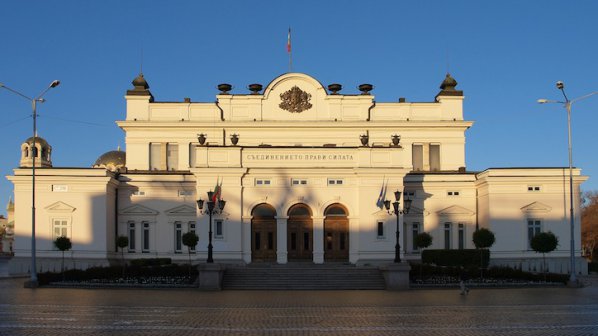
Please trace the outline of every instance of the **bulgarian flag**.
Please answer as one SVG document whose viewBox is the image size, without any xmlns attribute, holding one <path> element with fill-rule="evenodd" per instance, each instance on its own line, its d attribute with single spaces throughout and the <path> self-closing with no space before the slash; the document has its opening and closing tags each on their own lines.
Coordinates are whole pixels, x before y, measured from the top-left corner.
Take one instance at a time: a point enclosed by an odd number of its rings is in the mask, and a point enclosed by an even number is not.
<svg viewBox="0 0 598 336">
<path fill-rule="evenodd" d="M 212 198 L 211 202 L 215 202 L 220 199 L 221 195 L 221 189 L 222 181 L 219 182 L 217 178 L 217 181 Z"/>
<path fill-rule="evenodd" d="M 287 48 L 287 52 L 290 53 L 291 53 L 291 28 L 289 27 L 288 33 Z"/>
</svg>

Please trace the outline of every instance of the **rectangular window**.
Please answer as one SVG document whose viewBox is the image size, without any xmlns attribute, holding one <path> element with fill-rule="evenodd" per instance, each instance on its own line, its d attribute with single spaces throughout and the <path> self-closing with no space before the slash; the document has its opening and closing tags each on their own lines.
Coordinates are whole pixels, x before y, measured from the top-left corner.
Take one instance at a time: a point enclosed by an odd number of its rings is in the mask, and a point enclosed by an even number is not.
<svg viewBox="0 0 598 336">
<path fill-rule="evenodd" d="M 66 185 L 52 185 L 52 191 L 55 192 L 67 192 L 68 190 L 68 186 Z"/>
<path fill-rule="evenodd" d="M 447 221 L 444 225 L 444 248 L 447 249 L 451 249 L 451 229 L 452 223 L 448 222 Z"/>
<path fill-rule="evenodd" d="M 384 222 L 380 221 L 378 221 L 377 224 L 377 237 L 380 238 L 384 238 Z"/>
<path fill-rule="evenodd" d="M 145 252 L 149 252 L 150 248 L 150 226 L 148 222 L 142 222 L 143 230 L 143 239 L 142 252 L 147 253 Z"/>
<path fill-rule="evenodd" d="M 178 196 L 180 197 L 189 196 L 193 196 L 193 191 L 189 190 L 179 190 L 178 192 Z"/>
<path fill-rule="evenodd" d="M 189 232 L 195 233 L 196 231 L 196 223 L 193 221 L 192 221 L 188 223 L 189 228 Z M 196 248 L 195 246 L 190 248 L 191 252 L 191 253 L 195 253 Z"/>
<path fill-rule="evenodd" d="M 167 170 L 178 170 L 178 144 L 168 143 L 167 146 Z"/>
<path fill-rule="evenodd" d="M 53 222 L 53 240 L 55 240 L 60 237 L 68 237 L 68 221 L 65 219 L 54 219 Z"/>
<path fill-rule="evenodd" d="M 537 192 L 541 191 L 541 186 L 534 185 L 536 186 L 528 186 L 527 189 L 529 192 Z"/>
<path fill-rule="evenodd" d="M 189 167 L 195 167 L 196 165 L 196 146 L 199 144 L 197 143 L 189 143 Z"/>
<path fill-rule="evenodd" d="M 161 143 L 151 143 L 150 146 L 150 170 L 160 170 L 161 168 Z"/>
<path fill-rule="evenodd" d="M 458 191 L 448 191 L 447 194 L 447 196 L 459 196 L 460 194 L 460 192 Z"/>
<path fill-rule="evenodd" d="M 175 253 L 181 253 L 182 251 L 182 226 L 181 222 L 177 221 L 176 223 L 175 221 Z"/>
<path fill-rule="evenodd" d="M 404 191 L 404 197 L 406 198 L 410 198 L 412 201 L 414 197 L 415 199 L 416 193 L 415 191 Z"/>
<path fill-rule="evenodd" d="M 136 245 L 135 244 L 135 223 L 133 222 L 129 222 L 128 225 L 128 230 L 129 248 L 129 252 L 135 252 Z"/>
<path fill-rule="evenodd" d="M 304 235 L 303 240 L 303 249 L 305 250 L 309 250 L 310 241 L 309 236 L 309 232 L 304 232 L 303 235 Z"/>
<path fill-rule="evenodd" d="M 438 144 L 430 144 L 429 149 L 429 156 L 430 170 L 433 171 L 439 171 L 440 169 L 440 145 Z"/>
<path fill-rule="evenodd" d="M 413 223 L 412 226 L 412 250 L 414 251 L 418 251 L 419 249 L 416 242 L 417 236 L 419 235 L 420 227 L 419 223 Z"/>
<path fill-rule="evenodd" d="M 531 249 L 531 241 L 533 237 L 537 234 L 541 232 L 541 220 L 535 219 L 528 219 L 528 249 Z"/>
<path fill-rule="evenodd" d="M 274 248 L 274 233 L 272 232 L 268 232 L 268 250 L 273 250 Z"/>
<path fill-rule="evenodd" d="M 412 147 L 412 160 L 413 170 L 415 171 L 419 171 L 423 170 L 423 145 L 419 144 L 413 144 Z"/>
<path fill-rule="evenodd" d="M 343 185 L 344 183 L 343 179 L 337 179 L 329 178 L 328 181 L 328 185 Z"/>
<path fill-rule="evenodd" d="M 215 220 L 215 238 L 220 239 L 224 238 L 223 237 L 223 220 L 219 219 Z"/>
<path fill-rule="evenodd" d="M 465 227 L 463 223 L 459 223 L 458 226 L 458 248 L 460 249 L 464 249 L 465 247 Z"/>
<path fill-rule="evenodd" d="M 271 180 L 265 179 L 256 179 L 255 181 L 255 185 L 258 186 L 264 186 L 269 185 L 271 184 Z"/>
<path fill-rule="evenodd" d="M 291 182 L 292 185 L 295 186 L 303 185 L 307 185 L 307 180 L 305 179 L 292 179 Z"/>
<path fill-rule="evenodd" d="M 291 235 L 291 250 L 296 250 L 297 248 L 297 236 L 295 232 L 292 232 Z"/>
<path fill-rule="evenodd" d="M 261 244 L 261 237 L 260 232 L 255 232 L 255 236 L 254 243 L 255 249 L 256 251 L 260 250 Z"/>
<path fill-rule="evenodd" d="M 136 190 L 137 191 L 133 191 L 132 195 L 135 196 L 145 196 L 145 192 L 144 191 Z"/>
</svg>

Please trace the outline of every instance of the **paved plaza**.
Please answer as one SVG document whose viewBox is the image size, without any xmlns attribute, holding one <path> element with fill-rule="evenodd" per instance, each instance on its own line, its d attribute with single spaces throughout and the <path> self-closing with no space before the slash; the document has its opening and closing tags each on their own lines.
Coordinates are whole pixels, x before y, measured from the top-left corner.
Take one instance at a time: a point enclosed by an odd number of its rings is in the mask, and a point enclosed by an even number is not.
<svg viewBox="0 0 598 336">
<path fill-rule="evenodd" d="M 592 286 L 580 289 L 558 288 L 506 289 L 476 289 L 462 297 L 457 289 L 415 290 L 399 292 L 379 291 L 240 291 L 202 292 L 192 289 L 56 289 L 49 288 L 29 289 L 22 288 L 24 279 L 0 279 L 0 335 L 267 335 L 543 335 L 598 335 L 598 287 Z"/>
</svg>

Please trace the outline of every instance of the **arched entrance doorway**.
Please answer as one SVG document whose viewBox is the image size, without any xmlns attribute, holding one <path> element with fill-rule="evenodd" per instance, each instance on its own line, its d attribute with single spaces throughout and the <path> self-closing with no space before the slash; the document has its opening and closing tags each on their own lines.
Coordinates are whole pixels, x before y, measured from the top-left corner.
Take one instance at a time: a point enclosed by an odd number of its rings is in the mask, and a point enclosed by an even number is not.
<svg viewBox="0 0 598 336">
<path fill-rule="evenodd" d="M 254 207 L 252 211 L 251 230 L 251 238 L 252 262 L 276 262 L 276 210 L 268 204 L 263 203 Z"/>
<path fill-rule="evenodd" d="M 325 261 L 349 261 L 349 223 L 346 210 L 341 204 L 332 204 L 326 208 L 324 213 L 325 217 L 324 222 L 324 257 Z"/>
<path fill-rule="evenodd" d="M 288 261 L 313 260 L 313 223 L 311 210 L 306 204 L 296 204 L 290 208 L 288 212 L 287 229 L 287 239 Z"/>
</svg>

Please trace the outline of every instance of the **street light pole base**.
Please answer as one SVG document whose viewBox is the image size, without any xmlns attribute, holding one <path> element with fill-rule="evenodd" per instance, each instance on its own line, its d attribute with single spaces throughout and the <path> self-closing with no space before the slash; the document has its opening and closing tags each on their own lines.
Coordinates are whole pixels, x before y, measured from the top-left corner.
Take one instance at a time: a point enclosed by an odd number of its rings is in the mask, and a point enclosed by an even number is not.
<svg viewBox="0 0 598 336">
<path fill-rule="evenodd" d="M 24 288 L 38 288 L 39 286 L 39 281 L 35 280 L 26 280 L 24 284 Z"/>
</svg>

